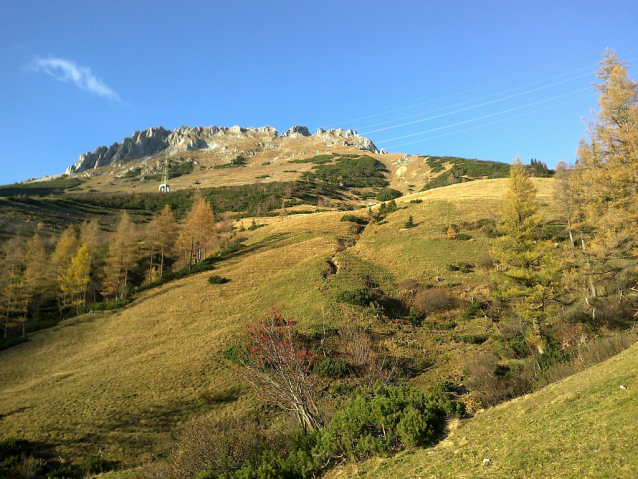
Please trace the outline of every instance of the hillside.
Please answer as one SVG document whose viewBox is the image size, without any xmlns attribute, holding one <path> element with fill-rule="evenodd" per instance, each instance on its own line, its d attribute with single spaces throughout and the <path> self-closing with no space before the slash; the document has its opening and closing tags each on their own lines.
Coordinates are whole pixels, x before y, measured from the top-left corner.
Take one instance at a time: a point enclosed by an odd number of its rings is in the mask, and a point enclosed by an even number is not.
<svg viewBox="0 0 638 479">
<path fill-rule="evenodd" d="M 139 132 L 108 148 L 104 146 L 83 155 L 62 175 L 30 180 L 0 187 L 0 239 L 7 239 L 17 234 L 27 237 L 37 231 L 41 235 L 57 237 L 66 226 L 97 217 L 103 229 L 112 230 L 121 210 L 128 209 L 138 223 L 144 223 L 167 202 L 180 213 L 194 189 L 199 189 L 209 198 L 224 198 L 223 204 L 213 205 L 218 215 L 230 210 L 234 217 L 276 213 L 285 199 L 287 206 L 311 212 L 317 207 L 348 209 L 390 199 L 384 191 L 392 195 L 407 194 L 474 180 L 507 177 L 509 164 L 460 158 L 421 155 L 413 156 L 379 151 L 371 141 L 351 130 L 320 130 L 312 136 L 305 127 L 294 127 L 280 135 L 272 128 L 181 127 L 172 132 L 159 127 Z M 172 195 L 158 194 L 165 160 L 169 164 L 168 177 Z M 242 204 L 229 206 L 236 196 L 260 196 Z M 534 176 L 546 176 L 550 171 L 531 169 Z"/>
<path fill-rule="evenodd" d="M 216 266 L 215 273 L 231 279 L 227 285 L 208 285 L 206 272 L 169 283 L 142 294 L 126 309 L 81 316 L 32 335 L 29 342 L 1 352 L 0 389 L 1 438 L 16 435 L 51 446 L 60 456 L 76 457 L 94 452 L 102 444 L 106 458 L 130 463 L 160 440 L 161 434 L 179 428 L 189 417 L 241 415 L 261 406 L 225 364 L 219 362 L 223 350 L 240 339 L 245 324 L 268 310 L 271 303 L 284 304 L 306 332 L 320 324 L 324 307 L 326 324 L 336 328 L 355 323 L 378 331 L 382 343 L 394 354 L 424 360 L 429 365 L 409 381 L 420 388 L 440 378 L 459 378 L 463 355 L 481 346 L 450 341 L 451 335 L 484 331 L 485 319 L 478 318 L 461 323 L 454 331 L 421 328 L 404 321 L 402 311 L 387 310 L 388 321 L 377 321 L 375 311 L 334 301 L 337 290 L 358 288 L 371 278 L 388 297 L 401 297 L 400 281 L 415 278 L 424 283 L 442 282 L 442 287 L 461 298 L 479 294 L 487 274 L 478 269 L 470 274 L 446 269 L 451 260 L 472 262 L 490 241 L 481 231 L 472 232 L 475 240 L 450 242 L 442 230 L 451 222 L 475 221 L 495 214 L 507 180 L 490 180 L 451 186 L 409 196 L 399 202 L 401 209 L 387 217 L 387 222 L 368 225 L 360 235 L 354 234 L 349 223 L 340 221 L 343 212 L 330 212 L 274 218 L 268 226 L 244 234 L 246 247 Z M 551 201 L 553 180 L 536 179 L 542 201 Z M 401 229 L 410 214 L 418 225 L 411 229 Z M 338 267 L 336 274 L 325 275 L 327 260 Z M 417 197 L 422 203 L 408 203 Z"/>
<path fill-rule="evenodd" d="M 21 195 L 37 195 L 44 196 L 64 192 L 79 193 L 117 193 L 158 192 L 164 162 L 169 161 L 169 184 L 173 191 L 191 187 L 204 188 L 241 185 L 259 182 L 295 182 L 320 165 L 344 155 L 369 156 L 380 162 L 390 187 L 405 193 L 418 191 L 425 187 L 442 186 L 471 179 L 506 177 L 509 165 L 452 157 L 412 156 L 378 150 L 374 143 L 352 130 L 336 129 L 325 130 L 319 129 L 312 135 L 305 126 L 296 126 L 281 134 L 271 127 L 183 127 L 171 131 L 160 127 L 135 132 L 120 143 L 100 147 L 81 155 L 75 163 L 68 167 L 64 175 L 28 180 L 24 183 L 0 187 L 0 196 Z M 306 160 L 323 155 L 321 163 Z"/>
<path fill-rule="evenodd" d="M 354 477 L 379 478 L 409 477 L 414 478 L 546 478 L 550 477 L 571 478 L 593 477 L 608 478 L 633 478 L 638 470 L 638 444 L 635 427 L 638 417 L 638 344 L 617 356 L 532 394 L 518 398 L 476 415 L 473 419 L 451 424 L 449 435 L 435 447 L 403 453 L 389 459 L 374 459 L 362 464 L 356 464 L 333 471 L 325 477 L 330 479 Z"/>
<path fill-rule="evenodd" d="M 244 420 L 257 414 L 281 428 L 285 418 L 256 398 L 252 390 L 240 381 L 223 352 L 241 341 L 246 324 L 267 312 L 272 304 L 283 305 L 305 335 L 361 327 L 370 332 L 375 345 L 406 366 L 401 381 L 422 391 L 442 380 L 451 381 L 471 408 L 477 399 L 464 386 L 468 358 L 499 348 L 500 327 L 486 314 L 468 314 L 475 299 L 489 298 L 493 272 L 477 266 L 477 259 L 491 247 L 490 230 L 508 184 L 505 178 L 454 184 L 398 198 L 398 210 L 364 226 L 345 221 L 344 212 L 335 211 L 262 218 L 263 227 L 238 233 L 245 247 L 216 263 L 214 273 L 230 280 L 227 284 L 207 284 L 211 272 L 192 275 L 137 294 L 133 302 L 121 310 L 82 315 L 30 335 L 30 341 L 0 352 L 0 440 L 16 436 L 36 443 L 40 454 L 74 464 L 87 455 L 97 455 L 117 467 L 131 467 L 165 450 L 167 439 L 198 418 Z M 331 476 L 412 477 L 415 470 L 422 477 L 503 477 L 528 470 L 522 477 L 574 477 L 592 472 L 594 461 L 603 456 L 608 477 L 619 477 L 636 465 L 630 461 L 618 463 L 617 453 L 629 423 L 620 415 L 634 400 L 636 351 L 635 347 L 623 355 L 585 373 L 452 425 L 446 439 L 433 449 L 402 453 L 395 458 L 377 459 L 333 471 Z M 412 314 L 409 283 L 424 291 L 435 291 L 455 300 L 451 306 L 418 320 Z M 547 221 L 551 223 L 559 213 L 554 179 L 532 178 Z M 349 391 L 355 379 L 348 378 L 320 380 L 322 395 L 339 401 L 339 391 Z M 339 299 L 344 291 L 374 291 L 377 303 L 359 306 Z M 449 225 L 456 225 L 460 240 L 449 240 Z M 341 355 L 338 336 L 326 343 Z M 566 464 L 576 472 L 563 475 L 556 464 Z M 371 214 L 363 209 L 354 212 L 364 219 Z M 411 215 L 415 227 L 404 227 Z M 597 426 L 606 435 L 590 433 Z M 561 435 L 543 434 L 551 429 Z"/>
</svg>

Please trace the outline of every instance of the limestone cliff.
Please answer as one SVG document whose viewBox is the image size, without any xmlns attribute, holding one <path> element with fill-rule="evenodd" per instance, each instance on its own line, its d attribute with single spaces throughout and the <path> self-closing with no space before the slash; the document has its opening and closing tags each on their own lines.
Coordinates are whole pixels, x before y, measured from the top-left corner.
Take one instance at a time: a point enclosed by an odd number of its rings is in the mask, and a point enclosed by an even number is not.
<svg viewBox="0 0 638 479">
<path fill-rule="evenodd" d="M 95 151 L 82 154 L 75 163 L 67 168 L 66 173 L 76 173 L 139 158 L 151 157 L 161 154 L 171 154 L 184 151 L 206 150 L 229 150 L 238 140 L 253 140 L 258 148 L 269 149 L 280 146 L 286 146 L 286 142 L 305 140 L 323 143 L 325 147 L 338 146 L 350 146 L 374 153 L 380 153 L 371 140 L 359 135 L 353 130 L 336 129 L 324 130 L 319 128 L 313 136 L 306 126 L 297 125 L 279 135 L 277 129 L 267 126 L 258 128 L 234 126 L 229 128 L 213 126 L 207 127 L 194 127 L 182 126 L 170 131 L 160 126 L 155 128 L 135 132 L 120 143 L 113 143 L 110 147 L 100 146 Z M 281 141 L 276 145 L 272 142 L 277 139 Z"/>
</svg>

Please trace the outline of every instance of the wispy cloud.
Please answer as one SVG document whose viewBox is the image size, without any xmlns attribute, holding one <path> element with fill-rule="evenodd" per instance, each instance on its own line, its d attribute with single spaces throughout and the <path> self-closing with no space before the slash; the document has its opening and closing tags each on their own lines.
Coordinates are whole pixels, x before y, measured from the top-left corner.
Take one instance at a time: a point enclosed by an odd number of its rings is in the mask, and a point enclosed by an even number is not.
<svg viewBox="0 0 638 479">
<path fill-rule="evenodd" d="M 60 81 L 65 82 L 71 81 L 80 88 L 91 92 L 100 96 L 119 101 L 121 101 L 119 95 L 115 92 L 92 73 L 90 68 L 79 66 L 72 61 L 62 58 L 51 57 L 47 58 L 36 58 L 30 67 L 35 71 L 45 72 Z"/>
</svg>

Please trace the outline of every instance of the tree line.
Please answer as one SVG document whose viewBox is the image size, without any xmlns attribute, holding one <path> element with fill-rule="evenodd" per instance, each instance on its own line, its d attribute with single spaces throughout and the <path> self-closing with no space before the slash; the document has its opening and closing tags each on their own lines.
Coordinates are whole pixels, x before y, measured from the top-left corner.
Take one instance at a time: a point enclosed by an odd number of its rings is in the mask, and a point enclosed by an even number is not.
<svg viewBox="0 0 638 479">
<path fill-rule="evenodd" d="M 136 225 L 126 211 L 121 213 L 116 229 L 111 233 L 101 230 L 96 219 L 82 223 L 79 228 L 70 225 L 57 239 L 46 239 L 37 234 L 26 240 L 18 235 L 0 245 L 0 310 L 4 319 L 3 337 L 7 337 L 10 323 L 21 323 L 22 335 L 26 334 L 27 323 L 40 317 L 43 311 L 51 311 L 60 317 L 67 311 L 106 299 L 125 300 L 132 287 L 149 284 L 163 277 L 167 270 L 189 268 L 215 252 L 232 231 L 232 221 L 228 215 L 215 216 L 209 202 L 196 192 L 192 205 L 180 225 L 176 220 L 171 206 L 167 205 L 144 226 Z"/>
<path fill-rule="evenodd" d="M 608 49 L 597 73 L 599 81 L 594 87 L 599 94 L 597 115 L 588 124 L 588 139 L 580 140 L 575 166 L 559 163 L 556 170 L 557 186 L 556 193 L 562 219 L 565 223 L 565 241 L 542 233 L 548 230 L 547 222 L 541 214 L 537 192 L 520 160 L 516 159 L 510 171 L 510 187 L 503 204 L 499 238 L 494 242 L 493 253 L 501 264 L 501 273 L 505 280 L 494 291 L 495 297 L 512 310 L 521 323 L 521 331 L 532 351 L 542 354 L 551 347 L 552 338 L 559 337 L 563 344 L 554 346 L 564 347 L 586 341 L 588 331 L 603 326 L 632 326 L 638 313 L 638 85 L 629 76 L 626 63 L 619 60 L 615 52 Z M 550 331 L 563 328 L 552 336 Z"/>
</svg>

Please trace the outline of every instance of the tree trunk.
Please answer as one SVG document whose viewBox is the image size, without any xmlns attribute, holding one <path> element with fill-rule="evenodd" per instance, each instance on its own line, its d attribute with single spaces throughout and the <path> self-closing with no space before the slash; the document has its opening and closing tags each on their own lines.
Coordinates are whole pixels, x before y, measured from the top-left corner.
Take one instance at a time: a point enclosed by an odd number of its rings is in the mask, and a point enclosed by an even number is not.
<svg viewBox="0 0 638 479">
<path fill-rule="evenodd" d="M 571 220 L 568 219 L 568 232 L 570 239 L 572 248 L 575 248 L 575 246 L 572 232 L 571 227 Z"/>
<path fill-rule="evenodd" d="M 592 297 L 597 297 L 597 292 L 591 271 L 591 264 L 588 256 L 586 252 L 585 243 L 581 232 L 581 240 L 582 250 L 585 257 L 587 268 L 587 274 L 590 286 L 590 289 Z"/>
<path fill-rule="evenodd" d="M 161 255 L 160 272 L 160 278 L 164 277 L 163 276 L 164 257 L 164 252 L 162 247 Z"/>
</svg>

